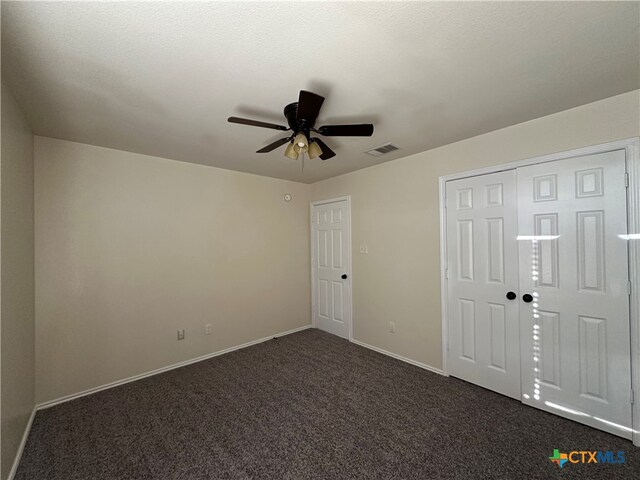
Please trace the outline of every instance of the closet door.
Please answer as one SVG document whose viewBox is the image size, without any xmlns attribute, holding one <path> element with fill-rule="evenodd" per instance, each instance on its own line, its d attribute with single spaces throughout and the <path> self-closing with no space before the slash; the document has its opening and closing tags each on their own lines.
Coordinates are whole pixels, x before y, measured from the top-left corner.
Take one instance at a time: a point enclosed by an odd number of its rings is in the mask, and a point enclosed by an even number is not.
<svg viewBox="0 0 640 480">
<path fill-rule="evenodd" d="M 515 170 L 446 182 L 448 315 L 448 367 L 451 375 L 515 398 L 521 399 L 518 304 L 516 297 L 518 282 L 518 258 L 516 236 L 517 227 L 516 208 L 517 207 Z"/>
<path fill-rule="evenodd" d="M 521 344 L 522 360 L 522 390 L 524 403 L 631 439 L 631 394 L 628 277 L 628 254 L 626 242 L 618 236 L 627 234 L 624 150 L 518 168 L 517 172 L 519 239 Z"/>
</svg>

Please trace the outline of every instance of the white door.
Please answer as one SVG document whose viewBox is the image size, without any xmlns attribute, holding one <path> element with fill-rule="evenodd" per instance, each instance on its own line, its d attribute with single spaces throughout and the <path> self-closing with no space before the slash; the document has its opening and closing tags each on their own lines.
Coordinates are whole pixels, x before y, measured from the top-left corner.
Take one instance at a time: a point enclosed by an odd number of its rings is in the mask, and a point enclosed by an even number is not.
<svg viewBox="0 0 640 480">
<path fill-rule="evenodd" d="M 522 390 L 524 403 L 549 411 L 624 437 L 631 438 L 631 391 L 628 274 L 628 254 L 626 242 L 617 236 L 627 234 L 625 175 L 625 151 L 615 151 L 519 168 L 517 172 L 519 234 L 520 298 L 522 369 Z"/>
<path fill-rule="evenodd" d="M 347 339 L 350 339 L 351 317 L 351 286 L 350 257 L 351 251 L 350 228 L 350 212 L 347 200 L 341 200 L 336 202 L 317 204 L 312 205 L 312 242 L 313 294 L 313 323 L 318 328 Z"/>
<path fill-rule="evenodd" d="M 518 399 L 521 395 L 518 302 L 518 257 L 516 237 L 517 226 L 515 170 L 446 182 L 448 316 L 448 367 L 451 375 Z"/>
</svg>

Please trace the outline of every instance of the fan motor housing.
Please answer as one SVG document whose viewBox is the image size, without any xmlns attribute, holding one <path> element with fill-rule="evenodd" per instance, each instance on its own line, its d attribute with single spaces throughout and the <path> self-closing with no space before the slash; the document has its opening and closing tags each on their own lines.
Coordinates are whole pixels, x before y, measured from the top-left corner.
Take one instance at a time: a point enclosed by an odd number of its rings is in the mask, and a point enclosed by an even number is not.
<svg viewBox="0 0 640 480">
<path fill-rule="evenodd" d="M 310 124 L 307 119 L 297 119 L 298 105 L 298 101 L 293 103 L 289 104 L 284 108 L 284 116 L 286 117 L 288 125 L 295 134 L 300 132 L 304 133 L 309 138 L 310 131 L 313 127 L 313 124 Z"/>
</svg>

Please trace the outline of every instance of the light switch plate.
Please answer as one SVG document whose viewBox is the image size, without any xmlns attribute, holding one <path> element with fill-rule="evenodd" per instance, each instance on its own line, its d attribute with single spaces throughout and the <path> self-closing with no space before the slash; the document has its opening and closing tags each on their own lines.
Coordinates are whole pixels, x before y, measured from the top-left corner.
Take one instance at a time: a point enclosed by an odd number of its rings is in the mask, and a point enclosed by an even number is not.
<svg viewBox="0 0 640 480">
<path fill-rule="evenodd" d="M 367 244 L 360 244 L 359 250 L 360 254 L 368 254 L 368 248 Z"/>
</svg>

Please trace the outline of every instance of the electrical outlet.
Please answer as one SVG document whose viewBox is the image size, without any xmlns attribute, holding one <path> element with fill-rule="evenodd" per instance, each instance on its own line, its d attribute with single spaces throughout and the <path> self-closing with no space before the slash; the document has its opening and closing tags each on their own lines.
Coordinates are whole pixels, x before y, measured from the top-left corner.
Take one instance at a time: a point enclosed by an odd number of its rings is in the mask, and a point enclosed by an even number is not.
<svg viewBox="0 0 640 480">
<path fill-rule="evenodd" d="M 389 322 L 389 329 L 390 333 L 396 333 L 396 326 L 395 322 Z"/>
<path fill-rule="evenodd" d="M 177 339 L 180 340 L 184 340 L 185 338 L 185 330 L 183 329 L 178 329 L 177 332 Z"/>
<path fill-rule="evenodd" d="M 367 244 L 360 244 L 359 250 L 360 254 L 368 254 L 368 248 Z"/>
<path fill-rule="evenodd" d="M 213 329 L 212 324 L 206 324 L 205 327 L 205 334 L 207 335 L 211 335 L 213 333 Z"/>
</svg>

